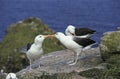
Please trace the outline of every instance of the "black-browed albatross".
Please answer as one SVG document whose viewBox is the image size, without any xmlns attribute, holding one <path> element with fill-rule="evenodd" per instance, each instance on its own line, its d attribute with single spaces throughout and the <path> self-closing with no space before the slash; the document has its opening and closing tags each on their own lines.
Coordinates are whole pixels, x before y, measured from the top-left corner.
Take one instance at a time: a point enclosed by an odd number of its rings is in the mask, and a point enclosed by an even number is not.
<svg viewBox="0 0 120 79">
<path fill-rule="evenodd" d="M 6 79 L 18 79 L 15 73 L 9 73 L 6 77 Z"/>
<path fill-rule="evenodd" d="M 65 33 L 67 36 L 75 36 L 81 38 L 88 38 L 95 34 L 96 32 L 97 31 L 87 28 L 77 28 L 72 25 L 70 25 L 66 28 Z"/>
<path fill-rule="evenodd" d="M 87 49 L 91 48 L 91 46 L 93 46 L 96 42 L 95 41 L 88 38 L 79 38 L 70 36 L 66 36 L 62 33 L 61 32 L 57 32 L 54 36 L 53 34 L 52 37 L 56 37 L 64 46 L 70 50 L 72 50 L 74 53 L 74 60 L 73 61 L 68 63 L 70 65 L 75 65 L 77 62 L 79 54 L 82 54 L 83 51 Z"/>
<path fill-rule="evenodd" d="M 34 40 L 34 43 L 32 45 L 28 44 L 27 46 L 28 48 L 27 49 L 28 51 L 26 53 L 28 60 L 29 58 L 30 64 L 30 71 L 32 69 L 31 66 L 32 62 L 35 60 L 40 58 L 43 53 L 42 43 L 43 43 L 45 38 L 49 37 L 51 35 L 37 35 Z M 40 65 L 39 66 L 40 68 Z"/>
</svg>

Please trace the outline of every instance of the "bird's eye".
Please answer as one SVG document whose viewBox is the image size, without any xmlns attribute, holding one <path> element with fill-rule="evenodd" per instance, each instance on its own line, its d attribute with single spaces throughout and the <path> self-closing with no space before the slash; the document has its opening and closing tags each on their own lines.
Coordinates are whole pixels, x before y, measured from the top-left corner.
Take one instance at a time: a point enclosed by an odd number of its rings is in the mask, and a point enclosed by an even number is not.
<svg viewBox="0 0 120 79">
<path fill-rule="evenodd" d="M 41 38 L 43 36 L 38 36 Z"/>
</svg>

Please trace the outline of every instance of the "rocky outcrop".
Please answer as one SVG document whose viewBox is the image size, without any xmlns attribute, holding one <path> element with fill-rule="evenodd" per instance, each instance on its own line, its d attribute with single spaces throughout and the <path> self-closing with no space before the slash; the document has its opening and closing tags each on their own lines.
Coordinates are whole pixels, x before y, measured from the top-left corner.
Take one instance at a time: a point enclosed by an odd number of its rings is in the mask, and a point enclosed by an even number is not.
<svg viewBox="0 0 120 79">
<path fill-rule="evenodd" d="M 68 65 L 67 62 L 71 60 L 73 60 L 74 53 L 73 52 L 69 50 L 65 50 L 53 52 L 49 54 L 45 55 L 41 58 L 33 63 L 32 66 L 33 70 L 31 71 L 29 71 L 29 67 L 18 72 L 17 75 L 22 79 L 41 79 L 39 78 L 44 79 L 42 78 L 47 79 L 87 79 L 87 78 L 80 76 L 79 73 L 85 71 L 95 68 L 93 69 L 102 69 L 106 68 L 104 64 L 101 64 L 102 62 L 100 55 L 99 48 L 93 48 L 91 49 L 86 51 L 81 55 L 83 56 L 80 56 L 77 64 L 73 66 Z M 42 65 L 41 68 L 38 68 L 39 62 Z M 48 77 L 50 78 L 47 78 Z"/>
<path fill-rule="evenodd" d="M 111 31 L 113 32 L 108 32 L 104 33 L 101 39 L 100 49 L 102 58 L 105 60 L 106 60 L 112 56 L 118 54 L 120 54 L 120 31 Z"/>
<path fill-rule="evenodd" d="M 105 71 L 107 72 L 106 75 L 107 73 L 106 77 L 110 77 L 111 75 L 112 79 L 120 79 L 120 74 L 119 76 L 120 72 L 120 30 L 119 26 L 117 31 L 108 32 L 104 33 L 104 34 L 101 39 L 100 50 L 101 56 L 105 63 L 107 63 L 108 70 Z"/>
</svg>

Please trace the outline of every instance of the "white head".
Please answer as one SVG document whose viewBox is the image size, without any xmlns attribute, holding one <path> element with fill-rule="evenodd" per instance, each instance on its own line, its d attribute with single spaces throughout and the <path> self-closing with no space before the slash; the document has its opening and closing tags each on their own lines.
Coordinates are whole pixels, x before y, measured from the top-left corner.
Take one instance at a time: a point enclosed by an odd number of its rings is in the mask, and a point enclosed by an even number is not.
<svg viewBox="0 0 120 79">
<path fill-rule="evenodd" d="M 34 40 L 34 41 L 37 45 L 37 43 L 42 43 L 44 40 L 45 39 L 43 35 L 37 35 Z"/>
<path fill-rule="evenodd" d="M 9 73 L 6 77 L 6 79 L 19 79 L 17 78 L 15 73 Z"/>
<path fill-rule="evenodd" d="M 60 38 L 66 36 L 61 32 L 57 32 L 55 35 L 56 38 Z"/>
<path fill-rule="evenodd" d="M 75 27 L 73 25 L 69 25 L 66 29 L 65 32 L 67 36 L 73 36 L 75 32 Z"/>
<path fill-rule="evenodd" d="M 37 43 L 35 44 L 39 43 L 43 43 L 44 39 L 50 36 L 48 35 L 37 35 L 34 40 L 34 43 Z"/>
</svg>

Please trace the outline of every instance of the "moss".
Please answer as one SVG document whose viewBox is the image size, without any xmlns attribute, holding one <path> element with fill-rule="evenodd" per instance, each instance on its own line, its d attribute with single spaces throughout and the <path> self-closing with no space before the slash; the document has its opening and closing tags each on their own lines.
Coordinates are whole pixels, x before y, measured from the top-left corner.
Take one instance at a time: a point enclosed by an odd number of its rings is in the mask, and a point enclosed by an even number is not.
<svg viewBox="0 0 120 79">
<path fill-rule="evenodd" d="M 97 69 L 91 69 L 87 71 L 80 72 L 79 75 L 84 76 L 91 79 L 120 79 L 120 75 L 119 77 L 120 72 L 117 68 L 113 67 L 115 68 L 105 69 L 106 70 L 101 69 L 103 70 Z"/>
<path fill-rule="evenodd" d="M 114 32 L 107 34 L 101 38 L 100 50 L 101 56 L 105 61 L 106 64 L 107 62 L 107 67 L 108 69 L 101 70 L 97 69 L 93 69 L 86 71 L 80 73 L 80 75 L 90 78 L 97 79 L 120 79 L 120 74 L 119 76 L 120 72 L 120 33 L 119 31 L 115 31 L 117 32 Z"/>
<path fill-rule="evenodd" d="M 43 73 L 41 76 L 36 76 L 38 75 L 31 76 L 30 74 L 23 77 L 19 77 L 19 79 L 57 79 L 57 74 L 50 75 L 48 74 Z"/>
<path fill-rule="evenodd" d="M 101 43 L 105 45 L 106 47 L 107 45 L 107 47 L 110 52 L 115 51 L 120 51 L 120 41 L 119 43 L 120 37 L 120 32 L 116 32 L 112 33 L 109 35 L 104 36 L 101 41 L 103 41 Z"/>
<path fill-rule="evenodd" d="M 114 55 L 112 56 L 108 59 L 107 59 L 106 63 L 108 63 L 108 68 L 107 75 L 111 76 L 109 75 L 111 75 L 117 78 L 119 77 L 120 79 L 120 74 L 119 76 L 120 72 L 120 56 L 118 55 Z"/>
<path fill-rule="evenodd" d="M 41 77 L 35 78 L 38 79 L 57 79 L 57 75 L 55 74 L 51 76 L 49 75 L 42 75 Z"/>
<path fill-rule="evenodd" d="M 74 77 L 79 74 L 77 74 L 77 73 L 73 71 L 74 72 L 66 73 L 52 73 L 50 74 L 46 72 L 42 72 L 38 74 L 37 72 L 37 74 L 33 73 L 35 74 L 31 73 L 28 73 L 25 75 L 21 77 L 20 75 L 19 78 L 20 79 L 76 79 Z M 79 77 L 78 76 L 78 78 L 79 78 Z"/>
<path fill-rule="evenodd" d="M 100 50 L 102 58 L 104 59 L 107 64 L 108 69 L 106 71 L 105 69 L 105 74 L 102 76 L 106 79 L 120 79 L 120 74 L 119 76 L 120 72 L 120 31 L 117 31 L 113 32 L 109 34 L 102 37 L 101 41 Z"/>
<path fill-rule="evenodd" d="M 23 69 L 21 68 L 25 68 L 28 64 L 28 61 L 25 54 L 24 54 L 20 52 L 20 48 L 21 48 L 27 45 L 27 43 L 35 42 L 34 41 L 34 39 L 36 35 L 41 34 L 52 34 L 55 32 L 51 29 L 45 24 L 40 20 L 37 18 L 29 17 L 31 18 L 26 19 L 22 21 L 20 21 L 14 24 L 11 24 L 9 28 L 6 30 L 6 34 L 3 40 L 0 45 L 0 69 L 4 69 L 6 73 L 7 72 L 18 72 L 16 71 Z M 46 53 L 47 53 L 58 50 L 64 49 L 65 48 L 61 45 L 59 45 L 58 46 L 57 41 L 58 40 L 46 39 L 44 43 L 43 48 L 45 52 Z"/>
<path fill-rule="evenodd" d="M 94 69 L 89 69 L 91 70 L 84 71 L 79 73 L 79 75 L 84 76 L 89 78 L 98 79 L 103 79 L 102 75 L 104 75 L 104 70 Z"/>
<path fill-rule="evenodd" d="M 104 60 L 108 59 L 108 58 L 114 54 L 116 54 L 116 52 L 120 54 L 120 41 L 119 43 L 120 37 L 120 32 L 119 31 L 115 31 L 117 32 L 114 32 L 110 34 L 106 35 L 101 38 L 101 42 L 100 49 L 101 55 Z"/>
</svg>

